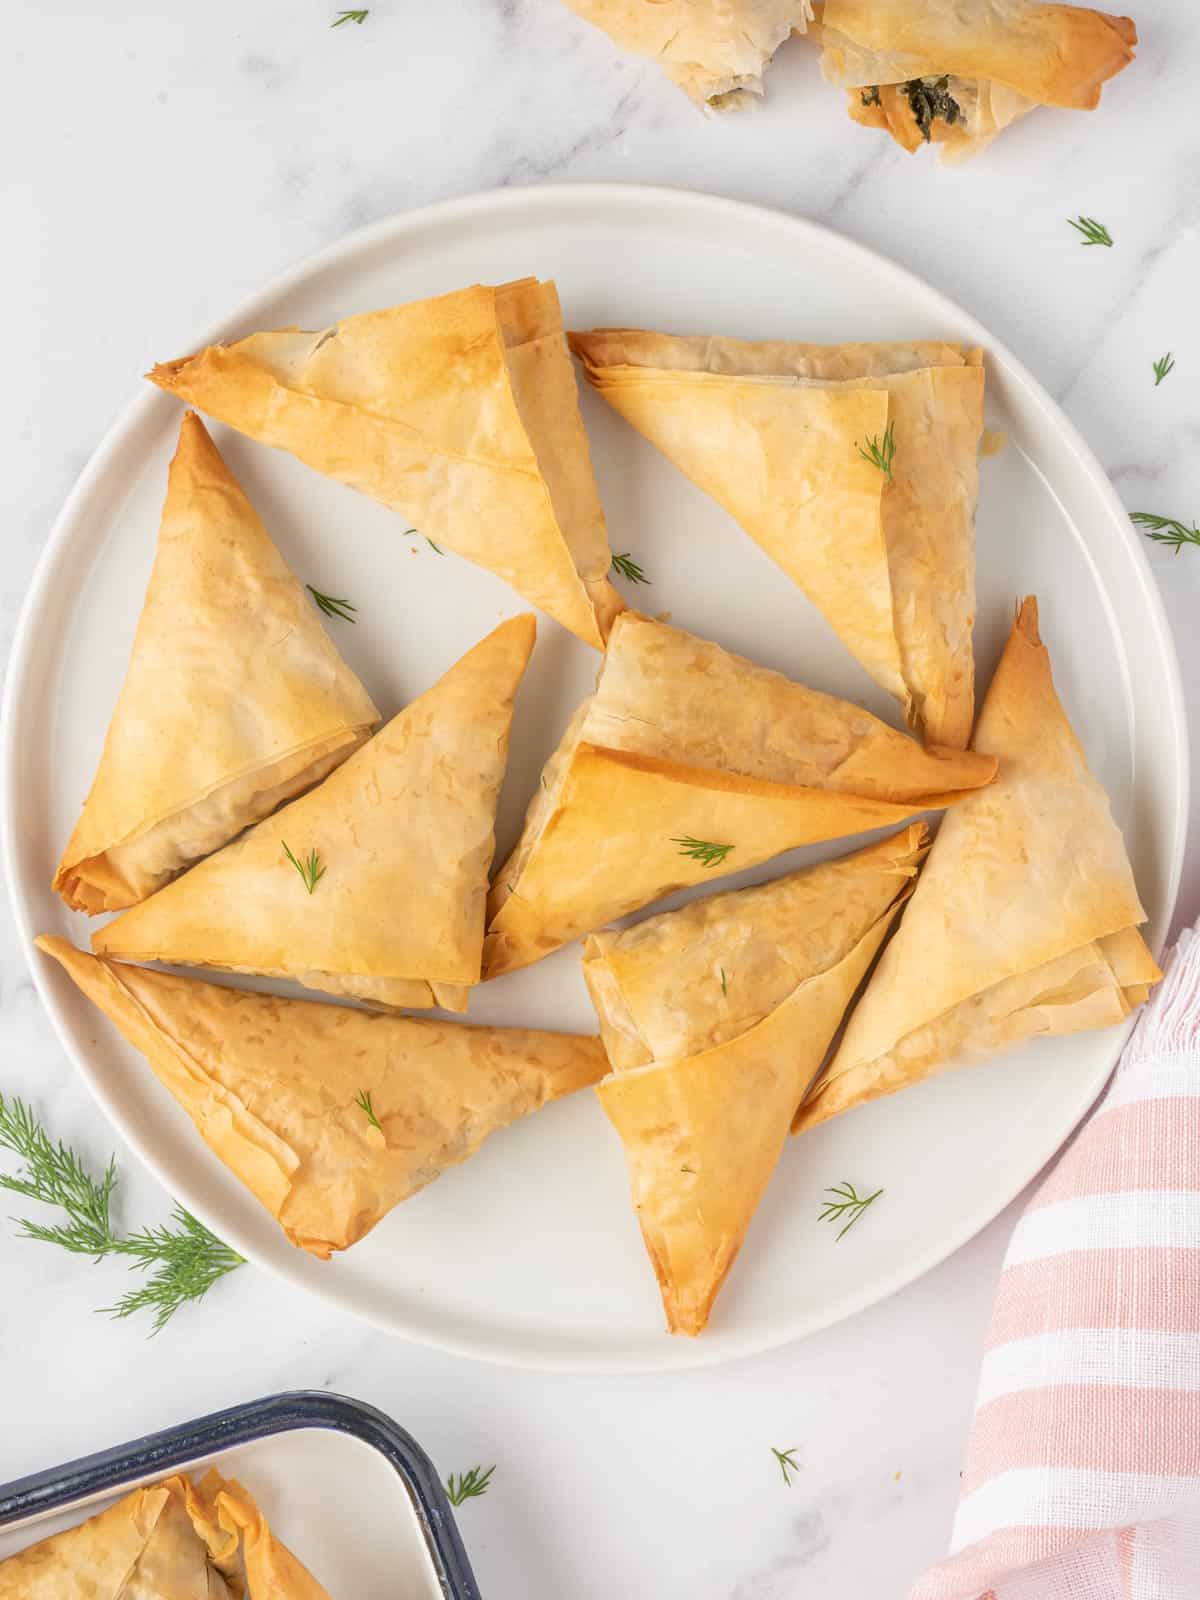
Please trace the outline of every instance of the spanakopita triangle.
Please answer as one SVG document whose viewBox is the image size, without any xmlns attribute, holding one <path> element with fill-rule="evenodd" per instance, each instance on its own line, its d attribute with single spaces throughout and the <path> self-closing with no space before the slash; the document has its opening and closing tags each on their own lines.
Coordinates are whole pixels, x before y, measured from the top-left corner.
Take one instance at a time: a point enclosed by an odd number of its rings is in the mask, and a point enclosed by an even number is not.
<svg viewBox="0 0 1200 1600">
<path fill-rule="evenodd" d="M 554 1099 L 597 1081 L 607 1064 L 598 1038 L 428 1021 L 243 991 L 87 955 L 60 938 L 42 937 L 37 942 L 146 1057 L 160 1080 L 191 1117 L 204 1140 L 277 1220 L 292 1243 L 323 1259 L 355 1243 L 395 1206 L 476 1151 L 488 1135 Z"/>
<path fill-rule="evenodd" d="M 260 1508 L 241 1485 L 210 1469 L 198 1483 L 181 1472 L 133 1491 L 79 1525 L 54 1534 L 0 1562 L 0 1600 L 235 1600 L 331 1600 L 326 1590 L 271 1531 Z"/>
<path fill-rule="evenodd" d="M 205 1549 L 188 1520 L 182 1500 L 169 1479 L 166 1484 L 140 1488 L 81 1524 L 48 1537 L 0 1562 L 0 1600 L 123 1600 L 129 1593 L 139 1593 L 150 1569 L 158 1586 L 152 1592 L 175 1600 L 221 1600 L 227 1600 L 229 1591 L 218 1573 L 209 1591 Z"/>
<path fill-rule="evenodd" d="M 151 381 L 261 442 L 287 450 L 312 467 L 391 507 L 434 542 L 490 570 L 589 644 L 601 649 L 622 601 L 607 577 L 612 559 L 554 284 L 530 278 L 496 287 L 477 285 L 451 294 L 350 317 L 316 333 L 292 328 L 262 333 L 154 367 Z"/>
<path fill-rule="evenodd" d="M 906 0 L 825 0 L 820 31 L 823 76 L 845 89 L 852 119 L 884 130 L 909 152 L 930 141 L 941 146 L 944 159 L 963 159 L 981 150 L 1006 127 L 1040 105 L 1089 110 L 1099 105 L 1102 86 L 1131 63 L 1138 38 L 1133 19 L 1088 8 L 1031 0 L 930 0 L 916 8 Z"/>
<path fill-rule="evenodd" d="M 1137 928 L 1145 919 L 1122 835 L 1054 689 L 1049 654 L 1039 635 L 1037 601 L 1026 599 L 980 713 L 974 746 L 1000 760 L 997 781 L 946 816 L 898 932 L 883 956 L 834 1056 L 797 1116 L 797 1131 L 946 1069 L 1041 1036 L 1063 1034 L 1119 1023 L 1144 1001 L 1160 974 Z"/>
<path fill-rule="evenodd" d="M 468 987 L 479 981 L 488 872 L 493 854 L 495 812 L 505 769 L 514 698 L 535 640 L 535 619 L 526 613 L 499 626 L 319 786 L 94 935 L 96 952 L 126 960 L 155 960 L 295 979 L 308 986 L 385 1005 L 466 1009 Z"/>
<path fill-rule="evenodd" d="M 774 1171 L 798 1104 L 816 1073 L 847 1007 L 908 894 L 924 853 L 926 830 L 919 824 L 858 853 L 754 887 L 698 900 L 618 933 L 594 934 L 585 944 L 584 970 L 614 1072 L 597 1087 L 601 1102 L 623 1141 L 637 1218 L 657 1277 L 670 1331 L 694 1335 L 702 1330 Z"/>
<path fill-rule="evenodd" d="M 945 343 L 816 345 L 604 329 L 569 336 L 591 384 L 609 404 L 730 513 L 809 598 L 872 677 L 899 700 L 909 725 L 929 743 L 961 747 L 969 740 L 974 711 L 975 517 L 985 377 L 980 352 Z"/>
<path fill-rule="evenodd" d="M 954 804 L 995 775 L 995 759 L 962 750 L 923 746 L 854 705 L 815 691 L 694 635 L 628 611 L 616 620 L 594 694 L 578 709 L 542 774 L 516 848 L 493 878 L 484 964 L 488 979 L 535 961 L 567 942 L 679 889 L 755 865 L 791 848 L 893 825 L 922 811 Z"/>
<path fill-rule="evenodd" d="M 812 0 L 723 0 L 720 5 L 698 4 L 693 0 L 565 0 L 568 7 L 608 34 L 620 47 L 655 60 L 671 80 L 701 106 L 720 111 L 746 104 L 746 96 L 763 94 L 763 74 L 776 50 L 793 32 L 803 34 L 814 16 Z"/>
<path fill-rule="evenodd" d="M 55 875 L 54 887 L 73 909 L 95 913 L 118 910 L 144 899 L 192 863 L 321 778 L 360 747 L 380 717 L 371 699 L 325 633 L 309 595 L 287 567 L 249 501 L 194 413 L 186 413 L 170 469 L 157 550 L 125 678 L 90 792 Z"/>
</svg>

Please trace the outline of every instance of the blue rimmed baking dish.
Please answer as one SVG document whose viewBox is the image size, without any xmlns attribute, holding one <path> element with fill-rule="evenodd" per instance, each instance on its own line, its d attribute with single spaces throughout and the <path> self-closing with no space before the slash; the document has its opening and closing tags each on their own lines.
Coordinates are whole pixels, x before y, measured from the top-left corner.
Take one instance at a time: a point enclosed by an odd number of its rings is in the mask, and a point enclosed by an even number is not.
<svg viewBox="0 0 1200 1600">
<path fill-rule="evenodd" d="M 392 1596 L 415 1600 L 481 1600 L 447 1497 L 429 1459 L 411 1435 L 378 1410 L 354 1399 L 311 1390 L 270 1396 L 203 1417 L 0 1486 L 0 1559 L 78 1521 L 125 1492 L 178 1470 L 194 1471 L 217 1464 L 225 1475 L 239 1477 L 262 1506 L 272 1527 L 338 1600 L 372 1600 Z"/>
</svg>

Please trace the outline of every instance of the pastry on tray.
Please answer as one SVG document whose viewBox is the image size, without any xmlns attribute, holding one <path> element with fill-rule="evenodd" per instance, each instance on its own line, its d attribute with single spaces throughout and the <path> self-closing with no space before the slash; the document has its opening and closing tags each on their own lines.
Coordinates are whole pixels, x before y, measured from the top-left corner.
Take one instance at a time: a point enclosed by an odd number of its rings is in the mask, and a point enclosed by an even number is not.
<svg viewBox="0 0 1200 1600">
<path fill-rule="evenodd" d="M 371 699 L 325 633 L 309 595 L 288 569 L 251 505 L 194 413 L 186 413 L 170 470 L 154 563 L 124 682 L 90 792 L 56 872 L 53 885 L 70 907 L 93 914 L 132 906 L 295 794 L 311 786 L 358 749 L 380 719 Z"/>
<path fill-rule="evenodd" d="M 323 1259 L 361 1239 L 389 1210 L 477 1151 L 488 1135 L 553 1100 L 599 1080 L 607 1066 L 599 1039 L 525 1029 L 486 1027 L 369 1013 L 353 1008 L 237 990 L 84 954 L 62 939 L 43 936 L 37 942 L 149 1060 L 158 1077 L 191 1117 L 204 1140 L 277 1220 L 292 1243 Z"/>
<path fill-rule="evenodd" d="M 494 572 L 530 602 L 599 649 L 622 602 L 608 579 L 611 557 L 554 284 L 529 278 L 496 287 L 478 285 L 446 295 L 350 317 L 316 333 L 292 328 L 259 334 L 154 367 L 149 376 L 156 384 L 264 444 L 283 448 L 314 468 L 393 508 L 431 540 Z"/>
<path fill-rule="evenodd" d="M 569 335 L 591 384 L 607 402 L 727 510 L 814 603 L 873 678 L 899 699 L 909 725 L 930 743 L 964 747 L 970 736 L 974 705 L 972 635 L 975 613 L 974 529 L 985 380 L 981 352 L 940 342 L 821 345 L 611 329 Z"/>
<path fill-rule="evenodd" d="M 669 77 L 697 103 L 718 110 L 742 107 L 747 94 L 761 95 L 763 71 L 782 42 L 793 32 L 803 33 L 813 16 L 812 0 L 724 0 L 718 5 L 709 0 L 565 0 L 570 9 L 602 29 L 623 49 L 655 59 Z"/>
<path fill-rule="evenodd" d="M 944 1070 L 1040 1036 L 1065 1034 L 1119 1023 L 1144 1001 L 1161 975 L 1137 928 L 1145 920 L 1122 835 L 1055 692 L 1048 651 L 1039 636 L 1037 601 L 1026 598 L 982 709 L 973 744 L 1000 760 L 997 782 L 946 815 L 909 906 L 850 1021 L 836 1054 L 814 1086 L 797 1118 L 797 1132 Z"/>
<path fill-rule="evenodd" d="M 505 769 L 514 698 L 535 640 L 535 618 L 528 613 L 501 624 L 324 782 L 93 935 L 96 952 L 130 961 L 154 960 L 294 979 L 312 988 L 387 1005 L 466 1010 L 469 987 L 478 982 L 496 807 Z"/>
<path fill-rule="evenodd" d="M 634 1206 L 661 1292 L 669 1330 L 694 1335 L 703 1329 L 784 1146 L 797 1107 L 815 1074 L 853 996 L 911 888 L 925 850 L 926 828 L 918 824 L 855 854 L 811 867 L 759 886 L 715 895 L 648 919 L 623 932 L 600 932 L 586 940 L 583 967 L 613 1072 L 598 1085 L 600 1100 L 625 1145 Z"/>
<path fill-rule="evenodd" d="M 0 1600 L 244 1600 L 330 1600 L 327 1591 L 271 1532 L 258 1506 L 239 1483 L 223 1480 L 213 1468 L 197 1484 L 182 1473 L 131 1491 L 110 1507 L 77 1526 L 53 1535 L 0 1562 Z"/>
<path fill-rule="evenodd" d="M 569 941 L 681 888 L 755 865 L 790 848 L 895 824 L 923 810 L 945 808 L 992 779 L 997 765 L 991 756 L 921 745 L 848 702 L 816 692 L 693 635 L 627 610 L 615 623 L 595 693 L 578 709 L 542 775 L 516 848 L 493 879 L 483 965 L 486 978 L 529 964 Z"/>
<path fill-rule="evenodd" d="M 1039 105 L 1091 110 L 1099 104 L 1102 86 L 1131 62 L 1138 31 L 1130 18 L 1081 7 L 1030 0 L 930 0 L 915 7 L 910 0 L 825 0 L 819 33 L 824 77 L 847 91 L 851 117 L 862 124 L 883 129 L 907 151 L 929 142 L 941 144 L 946 159 L 966 157 L 982 148 L 1004 128 Z"/>
</svg>

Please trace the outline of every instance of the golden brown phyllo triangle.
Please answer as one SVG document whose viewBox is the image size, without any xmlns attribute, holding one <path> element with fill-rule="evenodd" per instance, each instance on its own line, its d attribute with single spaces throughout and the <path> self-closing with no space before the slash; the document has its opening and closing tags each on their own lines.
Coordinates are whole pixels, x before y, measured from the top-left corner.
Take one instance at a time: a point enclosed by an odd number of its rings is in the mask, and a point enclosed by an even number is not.
<svg viewBox="0 0 1200 1600">
<path fill-rule="evenodd" d="M 597 933 L 586 941 L 584 969 L 614 1072 L 597 1087 L 601 1102 L 624 1143 L 635 1210 L 659 1282 L 669 1330 L 694 1335 L 702 1330 L 783 1149 L 795 1110 L 819 1066 L 855 992 L 909 893 L 925 850 L 926 829 L 918 824 L 859 852 L 754 887 L 695 901 L 618 933 Z"/>
<path fill-rule="evenodd" d="M 906 914 L 853 1014 L 835 1056 L 813 1088 L 797 1119 L 797 1132 L 951 1067 L 1035 1038 L 1107 1026 L 1125 1020 L 1161 975 L 1137 929 L 1145 919 L 1122 836 L 1055 692 L 1047 649 L 1039 636 L 1037 600 L 1026 599 L 986 698 L 973 743 L 1001 762 L 997 781 L 945 817 Z"/>
<path fill-rule="evenodd" d="M 514 698 L 534 642 L 535 620 L 526 614 L 501 624 L 319 786 L 93 935 L 96 952 L 125 960 L 158 960 L 297 980 L 310 987 L 383 1005 L 466 1009 L 469 986 L 478 983 L 497 800 L 505 772 Z"/>
<path fill-rule="evenodd" d="M 545 769 L 514 853 L 493 878 L 483 972 L 489 978 L 537 960 L 565 943 L 674 891 L 755 865 L 790 848 L 894 825 L 919 812 L 951 805 L 995 776 L 992 757 L 921 745 L 848 702 L 818 693 L 683 630 L 626 611 L 615 625 L 595 694 L 579 708 Z"/>
<path fill-rule="evenodd" d="M 900 702 L 909 725 L 929 743 L 961 748 L 969 740 L 974 708 L 972 632 L 976 610 L 974 528 L 978 481 L 977 456 L 983 427 L 984 373 L 980 351 L 936 341 L 822 346 L 780 340 L 753 342 L 714 336 L 683 337 L 618 329 L 570 335 L 590 382 L 607 402 L 725 508 L 812 601 L 867 671 Z"/>
<path fill-rule="evenodd" d="M 54 886 L 71 908 L 94 913 L 118 910 L 144 899 L 185 868 L 327 774 L 361 745 L 380 718 L 370 698 L 327 636 L 308 594 L 288 569 L 252 507 L 193 413 L 186 413 L 169 475 L 157 551 L 124 682 L 90 793 L 55 875 Z"/>
<path fill-rule="evenodd" d="M 608 579 L 611 557 L 554 284 L 529 278 L 496 287 L 478 285 L 442 296 L 346 318 L 321 332 L 286 329 L 263 333 L 156 366 L 149 375 L 156 384 L 260 442 L 285 449 L 309 465 L 391 507 L 432 540 L 495 573 L 533 604 L 599 649 L 622 602 Z"/>
<path fill-rule="evenodd" d="M 42 936 L 37 942 L 143 1054 L 209 1146 L 277 1220 L 292 1243 L 323 1259 L 356 1243 L 398 1204 L 477 1151 L 488 1135 L 553 1100 L 596 1081 L 605 1069 L 604 1051 L 596 1038 L 524 1029 L 484 1027 L 364 1012 L 358 1009 L 238 990 L 84 954 L 60 938 Z"/>
</svg>

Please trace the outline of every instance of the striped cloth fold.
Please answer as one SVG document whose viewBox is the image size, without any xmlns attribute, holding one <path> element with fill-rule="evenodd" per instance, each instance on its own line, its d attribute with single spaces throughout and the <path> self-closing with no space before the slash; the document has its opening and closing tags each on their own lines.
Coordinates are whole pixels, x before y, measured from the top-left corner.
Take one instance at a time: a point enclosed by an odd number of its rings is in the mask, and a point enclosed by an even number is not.
<svg viewBox="0 0 1200 1600">
<path fill-rule="evenodd" d="M 909 1600 L 1200 1600 L 1200 936 L 1185 932 L 1100 1104 L 1034 1194 L 1011 1239 L 997 1293 L 949 1557 L 917 1581 Z"/>
</svg>

